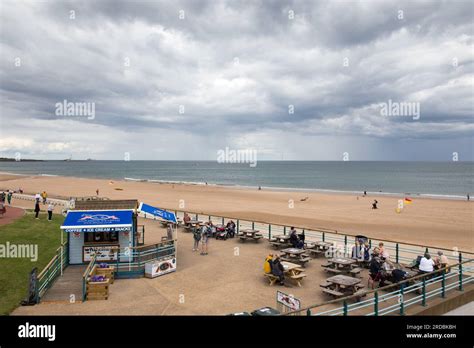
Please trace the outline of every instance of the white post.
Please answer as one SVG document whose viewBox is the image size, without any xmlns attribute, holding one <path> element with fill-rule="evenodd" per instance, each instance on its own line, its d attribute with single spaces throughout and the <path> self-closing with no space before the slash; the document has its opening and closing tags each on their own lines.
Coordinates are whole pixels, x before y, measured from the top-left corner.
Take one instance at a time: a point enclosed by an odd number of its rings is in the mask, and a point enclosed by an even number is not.
<svg viewBox="0 0 474 348">
<path fill-rule="evenodd" d="M 63 233 L 64 233 L 62 229 L 60 229 L 61 233 L 61 267 L 60 265 L 61 271 L 61 277 L 63 274 L 63 236 L 64 238 Z"/>
</svg>

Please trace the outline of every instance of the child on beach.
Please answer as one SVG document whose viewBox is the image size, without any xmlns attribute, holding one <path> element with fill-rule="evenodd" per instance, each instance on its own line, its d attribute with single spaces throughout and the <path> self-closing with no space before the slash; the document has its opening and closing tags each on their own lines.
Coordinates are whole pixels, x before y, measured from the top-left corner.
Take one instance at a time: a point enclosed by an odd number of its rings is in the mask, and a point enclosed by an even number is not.
<svg viewBox="0 0 474 348">
<path fill-rule="evenodd" d="M 44 206 L 46 204 L 47 200 L 47 195 L 46 191 L 43 191 L 41 195 L 43 202 Z"/>
<path fill-rule="evenodd" d="M 52 202 L 49 202 L 48 209 L 47 207 L 48 215 L 48 221 L 52 221 L 52 216 L 54 208 L 54 204 L 53 206 Z"/>
</svg>

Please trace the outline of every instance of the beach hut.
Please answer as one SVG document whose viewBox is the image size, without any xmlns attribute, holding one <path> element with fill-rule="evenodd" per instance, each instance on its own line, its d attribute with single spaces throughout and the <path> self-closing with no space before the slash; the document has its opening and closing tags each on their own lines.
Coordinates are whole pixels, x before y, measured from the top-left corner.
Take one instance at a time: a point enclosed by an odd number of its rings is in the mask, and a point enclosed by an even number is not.
<svg viewBox="0 0 474 348">
<path fill-rule="evenodd" d="M 129 262 L 131 257 L 126 254 L 120 256 L 119 261 L 119 252 L 135 246 L 136 244 L 137 221 L 134 209 L 122 209 L 118 210 L 69 210 L 61 229 L 67 233 L 69 262 L 68 263 L 72 265 L 89 263 L 93 255 L 96 255 L 96 260 L 106 262 Z"/>
</svg>

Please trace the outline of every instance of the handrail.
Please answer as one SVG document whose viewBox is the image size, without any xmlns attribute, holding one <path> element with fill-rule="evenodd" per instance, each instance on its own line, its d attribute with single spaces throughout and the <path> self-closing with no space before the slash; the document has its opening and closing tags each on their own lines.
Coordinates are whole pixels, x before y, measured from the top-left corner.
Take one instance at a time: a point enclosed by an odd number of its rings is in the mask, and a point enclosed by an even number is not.
<svg viewBox="0 0 474 348">
<path fill-rule="evenodd" d="M 85 279 L 89 274 L 91 272 L 92 268 L 94 265 L 96 261 L 96 255 L 94 254 L 91 259 L 82 277 Z"/>
<path fill-rule="evenodd" d="M 441 274 L 448 269 L 460 266 L 466 263 L 474 262 L 474 259 L 469 259 L 460 263 L 448 266 L 429 273 L 417 275 L 417 276 L 401 281 L 397 283 L 391 284 L 375 289 L 364 292 L 366 296 L 367 295 L 373 293 L 378 293 L 379 291 L 386 290 L 391 288 L 396 287 L 409 282 L 423 278 L 425 279 L 431 275 Z M 283 315 L 289 315 L 303 312 L 307 312 L 309 310 L 326 305 L 354 299 L 357 299 L 361 295 L 351 295 L 332 300 L 318 303 L 298 310 L 289 312 L 282 314 Z"/>
<path fill-rule="evenodd" d="M 179 210 L 161 207 L 166 210 L 170 210 L 175 212 L 186 213 L 193 215 L 205 215 L 228 219 L 238 220 L 242 220 L 250 222 L 266 224 L 276 226 L 285 227 L 290 226 L 284 224 L 278 223 L 274 223 L 266 221 L 255 220 L 236 217 L 228 216 L 224 216 L 210 213 Z M 312 227 L 292 224 L 290 225 L 296 228 L 307 231 L 330 233 L 336 234 L 342 236 L 356 237 L 358 234 L 347 233 L 333 229 L 329 229 L 320 227 Z M 366 235 L 369 240 L 381 241 L 389 243 L 401 244 L 411 246 L 433 249 L 437 249 L 447 251 L 453 251 L 444 247 L 411 243 L 407 242 L 403 242 L 375 237 L 373 237 Z M 474 254 L 474 252 L 465 250 L 457 249 L 456 252 L 461 253 Z"/>
<path fill-rule="evenodd" d="M 56 260 L 58 258 L 58 254 L 61 252 L 62 248 L 66 246 L 68 242 L 64 242 L 61 246 L 56 249 L 56 253 L 53 257 L 43 269 L 39 274 L 37 278 L 40 279 L 41 279 L 51 266 Z"/>
</svg>

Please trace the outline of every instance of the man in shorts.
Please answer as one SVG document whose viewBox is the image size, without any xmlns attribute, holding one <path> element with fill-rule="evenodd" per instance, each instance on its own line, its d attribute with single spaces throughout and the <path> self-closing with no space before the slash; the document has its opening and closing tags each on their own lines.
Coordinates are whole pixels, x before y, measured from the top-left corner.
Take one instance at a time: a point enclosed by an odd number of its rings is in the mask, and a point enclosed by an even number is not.
<svg viewBox="0 0 474 348">
<path fill-rule="evenodd" d="M 210 230 L 209 222 L 202 227 L 201 234 L 201 255 L 208 255 L 208 246 Z"/>
</svg>

